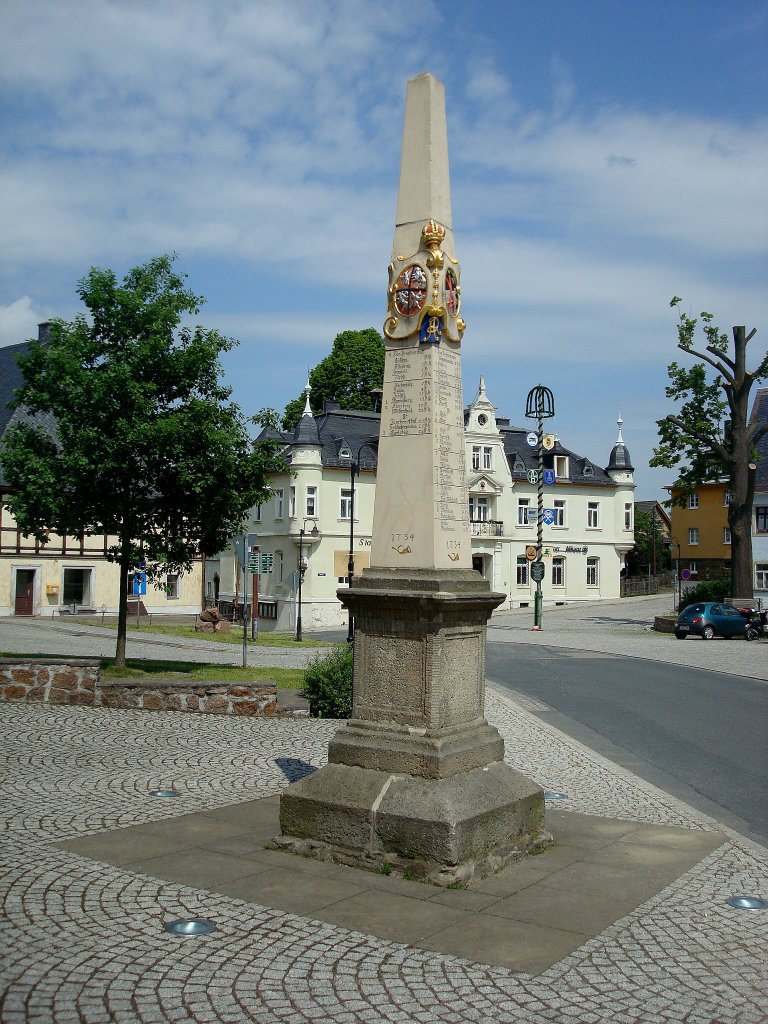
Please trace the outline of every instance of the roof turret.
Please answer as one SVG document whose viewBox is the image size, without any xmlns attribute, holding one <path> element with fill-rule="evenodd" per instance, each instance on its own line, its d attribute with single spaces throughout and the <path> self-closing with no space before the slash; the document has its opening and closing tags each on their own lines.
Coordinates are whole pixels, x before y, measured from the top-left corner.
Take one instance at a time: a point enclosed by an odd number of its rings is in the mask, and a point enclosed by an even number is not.
<svg viewBox="0 0 768 1024">
<path fill-rule="evenodd" d="M 606 471 L 616 470 L 633 472 L 630 454 L 624 443 L 621 430 L 623 423 L 620 413 L 617 420 L 618 430 L 618 438 L 612 450 Z"/>
</svg>

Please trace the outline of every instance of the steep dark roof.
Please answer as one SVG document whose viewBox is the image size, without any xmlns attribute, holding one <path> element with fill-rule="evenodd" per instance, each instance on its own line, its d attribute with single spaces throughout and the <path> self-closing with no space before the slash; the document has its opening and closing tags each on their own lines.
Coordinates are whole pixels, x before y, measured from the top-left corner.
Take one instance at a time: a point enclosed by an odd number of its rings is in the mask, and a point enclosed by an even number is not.
<svg viewBox="0 0 768 1024">
<path fill-rule="evenodd" d="M 757 467 L 756 478 L 756 491 L 768 491 L 768 434 L 758 441 L 756 463 Z M 755 393 L 750 419 L 750 424 L 756 421 L 763 423 L 768 422 L 768 388 L 759 388 Z"/>
<path fill-rule="evenodd" d="M 0 348 L 0 438 L 3 435 L 12 417 L 12 411 L 9 404 L 13 398 L 15 390 L 23 383 L 21 371 L 17 363 L 18 357 L 26 355 L 29 348 L 28 341 L 18 344 Z"/>
<path fill-rule="evenodd" d="M 43 427 L 52 437 L 56 437 L 56 420 L 49 414 L 38 413 L 32 416 L 23 406 L 14 411 L 9 407 L 15 392 L 23 383 L 22 373 L 17 361 L 19 357 L 24 356 L 29 348 L 29 342 L 0 348 L 0 445 L 8 428 L 14 423 L 27 421 Z M 0 462 L 0 489 L 8 489 L 8 483 L 4 476 Z"/>
<path fill-rule="evenodd" d="M 368 411 L 331 409 L 313 417 L 302 417 L 306 422 L 302 425 L 301 420 L 293 432 L 262 431 L 260 438 L 273 438 L 282 441 L 291 450 L 298 444 L 320 445 L 321 449 L 321 462 L 324 467 L 348 469 L 352 460 L 358 461 L 362 469 L 375 469 L 377 464 L 376 447 L 362 447 L 365 442 L 378 437 L 380 425 L 380 414 Z"/>
<path fill-rule="evenodd" d="M 501 426 L 501 432 L 504 449 L 513 479 L 524 479 L 529 471 L 538 469 L 538 452 L 527 444 L 526 435 L 530 431 L 526 428 Z M 602 486 L 614 486 L 613 482 L 605 471 L 586 457 L 579 455 L 564 447 L 558 440 L 551 452 L 544 454 L 544 468 L 553 468 L 555 455 L 568 456 L 569 480 L 574 483 Z"/>
</svg>

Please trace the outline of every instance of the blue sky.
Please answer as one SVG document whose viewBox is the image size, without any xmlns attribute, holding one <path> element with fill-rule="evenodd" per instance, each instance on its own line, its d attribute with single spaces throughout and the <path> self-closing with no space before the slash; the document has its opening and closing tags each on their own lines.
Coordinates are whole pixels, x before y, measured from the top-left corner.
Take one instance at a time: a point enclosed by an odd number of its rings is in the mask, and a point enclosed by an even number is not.
<svg viewBox="0 0 768 1024">
<path fill-rule="evenodd" d="M 446 85 L 454 229 L 462 276 L 465 403 L 474 396 L 481 373 L 500 413 L 523 425 L 527 390 L 544 382 L 556 396 L 555 427 L 565 445 L 604 465 L 615 440 L 618 413 L 636 469 L 637 499 L 660 496 L 673 474 L 646 467 L 656 436 L 655 420 L 667 412 L 666 366 L 677 354 L 673 294 L 693 313 L 710 309 L 719 325 L 756 327 L 754 363 L 768 344 L 768 115 L 768 2 L 540 1 L 447 3 L 347 0 L 186 0 L 182 2 L 6 0 L 0 9 L 0 345 L 34 337 L 38 321 L 77 313 L 76 281 L 94 264 L 120 273 L 158 254 L 174 250 L 193 290 L 207 297 L 200 321 L 241 340 L 224 361 L 225 375 L 245 412 L 285 407 L 341 330 L 382 325 L 393 228 L 406 81 L 427 69 Z"/>
</svg>

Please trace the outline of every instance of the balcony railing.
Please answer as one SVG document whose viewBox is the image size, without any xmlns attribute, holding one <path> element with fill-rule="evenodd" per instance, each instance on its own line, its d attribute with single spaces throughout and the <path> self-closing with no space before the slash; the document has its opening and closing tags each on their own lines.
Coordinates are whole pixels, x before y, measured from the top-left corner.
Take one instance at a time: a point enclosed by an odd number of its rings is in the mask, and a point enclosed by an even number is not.
<svg viewBox="0 0 768 1024">
<path fill-rule="evenodd" d="M 472 536 L 503 536 L 503 522 L 492 520 L 470 520 L 470 531 Z"/>
</svg>

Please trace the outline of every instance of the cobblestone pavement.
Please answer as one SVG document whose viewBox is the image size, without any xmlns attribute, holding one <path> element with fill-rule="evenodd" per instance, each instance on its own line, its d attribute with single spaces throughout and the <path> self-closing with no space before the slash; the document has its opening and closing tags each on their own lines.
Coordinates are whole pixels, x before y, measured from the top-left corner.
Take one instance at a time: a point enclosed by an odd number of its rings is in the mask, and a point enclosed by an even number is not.
<svg viewBox="0 0 768 1024">
<path fill-rule="evenodd" d="M 766 913 L 734 910 L 724 902 L 734 894 L 766 895 L 768 852 L 735 836 L 667 888 L 537 977 L 425 951 L 96 862 L 55 848 L 55 841 L 280 793 L 286 782 L 277 759 L 323 764 L 334 722 L 237 720 L 204 716 L 10 704 L 0 706 L 5 830 L 2 851 L 6 949 L 0 1019 L 8 1024 L 107 1024 L 280 1022 L 286 1024 L 558 1022 L 640 1024 L 755 1024 L 768 1020 L 768 966 L 765 955 Z M 505 735 L 508 761 L 545 786 L 568 795 L 556 805 L 596 815 L 709 830 L 715 823 L 558 732 L 511 700 L 491 692 L 487 715 Z M 218 930 L 203 938 L 173 937 L 161 930 L 164 921 L 189 915 L 214 919 Z M 148 789 L 173 786 L 186 794 L 182 800 L 150 799 Z"/>
</svg>

